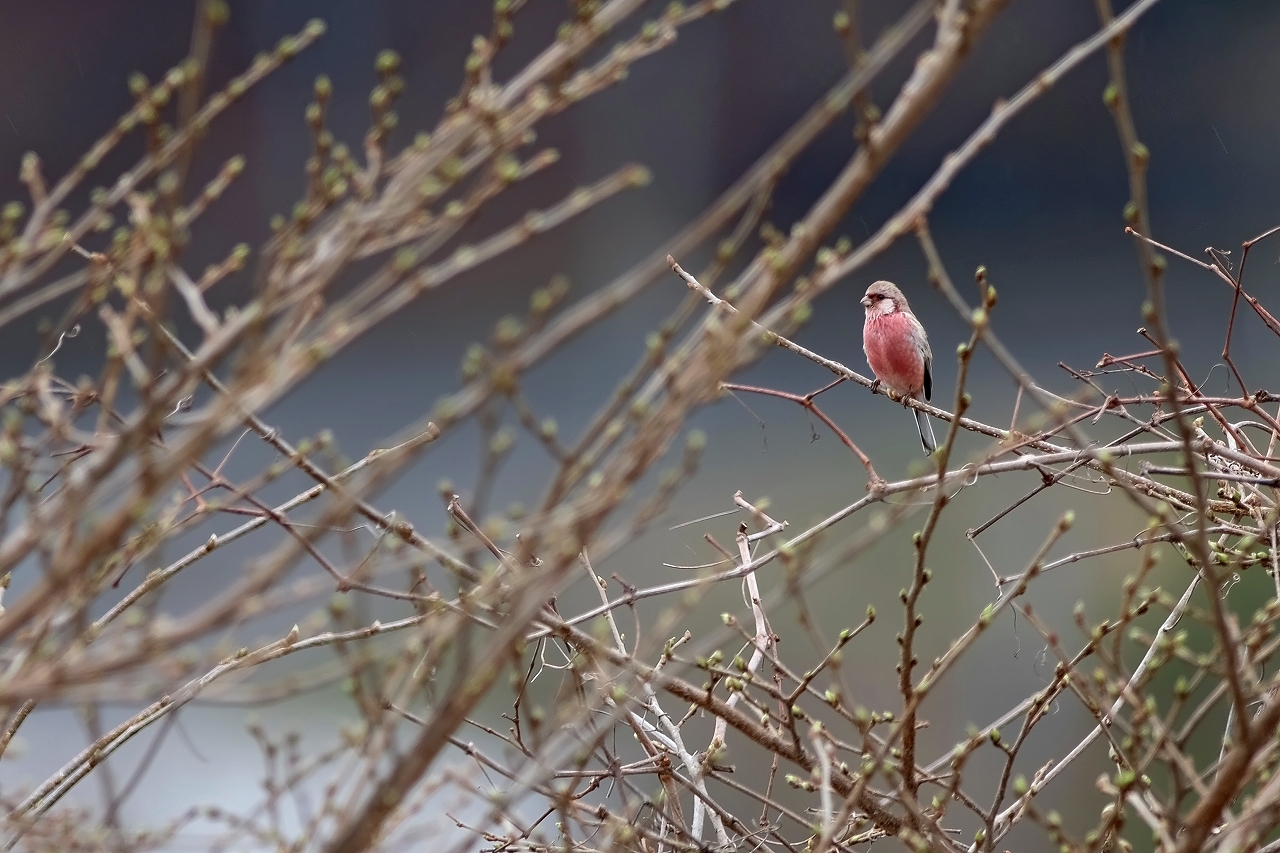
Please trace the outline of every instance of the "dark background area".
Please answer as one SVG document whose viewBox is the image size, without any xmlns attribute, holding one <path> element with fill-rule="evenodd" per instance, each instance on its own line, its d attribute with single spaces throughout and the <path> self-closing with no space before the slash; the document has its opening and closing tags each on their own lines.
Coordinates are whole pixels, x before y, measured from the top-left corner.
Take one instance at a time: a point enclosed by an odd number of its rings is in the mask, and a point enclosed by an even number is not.
<svg viewBox="0 0 1280 853">
<path fill-rule="evenodd" d="M 557 273 L 569 275 L 574 299 L 602 287 L 682 227 L 765 151 L 845 70 L 844 54 L 831 28 L 834 0 L 739 0 L 727 11 L 686 28 L 675 46 L 634 66 L 627 81 L 546 124 L 538 143 L 561 149 L 562 163 L 515 191 L 486 221 L 505 224 L 632 160 L 652 168 L 654 181 L 425 297 L 334 360 L 263 416 L 292 439 L 330 428 L 352 459 L 377 446 L 458 386 L 458 365 L 469 341 L 485 339 L 502 313 L 523 313 L 530 293 Z M 985 265 L 1000 294 L 993 327 L 1033 376 L 1060 393 L 1077 389 L 1058 362 L 1089 368 L 1102 356 L 1147 349 L 1136 334 L 1145 290 L 1121 214 L 1129 193 L 1119 141 L 1102 99 L 1106 61 L 1097 53 L 1012 123 L 941 198 L 929 221 L 953 278 L 965 288 L 976 265 Z M 327 21 L 328 35 L 230 109 L 214 126 L 196 161 L 196 186 L 235 152 L 247 157 L 247 170 L 206 217 L 185 264 L 195 273 L 239 242 L 262 245 L 271 215 L 288 212 L 304 189 L 303 162 L 311 145 L 303 114 L 317 73 L 333 78 L 332 131 L 356 151 L 367 125 L 374 56 L 386 46 L 402 54 L 407 85 L 393 148 L 434 124 L 457 87 L 472 35 L 489 31 L 491 3 L 466 0 L 351 2 L 233 2 L 229 24 L 216 43 L 210 81 L 218 86 L 311 17 Z M 1150 209 L 1156 237 L 1195 256 L 1207 246 L 1233 248 L 1280 221 L 1280 113 L 1275 107 L 1280 68 L 1280 6 L 1269 0 L 1163 0 L 1132 30 L 1127 49 L 1130 94 L 1139 135 L 1150 149 Z M 131 104 L 126 78 L 135 69 L 155 80 L 186 54 L 194 3 L 169 1 L 4 2 L 0 2 L 0 202 L 25 195 L 16 175 L 23 151 L 37 151 L 50 178 L 62 174 Z M 811 442 L 810 422 L 798 408 L 775 400 L 749 399 L 750 413 L 730 398 L 694 418 L 712 437 L 701 474 L 671 509 L 670 524 L 727 508 L 734 489 L 762 496 L 798 530 L 860 496 L 866 475 L 830 435 Z M 856 242 L 878 229 L 987 115 L 996 98 L 1007 97 L 1098 25 L 1088 0 L 1015 0 L 972 55 L 940 104 L 850 213 L 840 230 Z M 672 277 L 576 339 L 528 377 L 528 395 L 572 436 L 643 352 L 645 334 L 679 303 L 685 288 Z M 258 764 L 239 709 L 199 706 L 181 717 L 192 746 L 175 740 L 125 812 L 130 820 L 153 822 L 194 802 L 253 803 Z M 869 281 L 887 277 L 901 284 L 930 333 L 935 353 L 935 402 L 949 407 L 955 379 L 954 349 L 967 328 L 926 284 L 916 243 L 906 240 L 822 298 L 798 341 L 864 372 L 858 300 Z M 940 722 L 925 738 L 938 748 L 1006 709 L 1050 676 L 1033 631 L 1006 621 L 975 650 L 973 664 L 947 683 L 955 719 Z M 935 603 L 948 605 L 924 634 L 940 650 L 994 597 L 988 571 L 963 535 L 1034 482 L 1010 478 L 989 486 L 945 520 L 937 545 Z M 1078 507 L 1080 537 L 1061 551 L 1132 536 L 1142 523 L 1122 500 L 1062 492 L 1026 508 L 983 542 L 1002 574 L 1018 570 L 1065 506 Z M 1167 277 L 1171 324 L 1194 376 L 1227 394 L 1229 374 L 1219 360 L 1230 302 L 1228 289 L 1205 272 L 1171 258 Z M 910 567 L 904 538 L 822 581 L 815 599 L 829 629 L 857 620 L 868 602 L 891 614 Z M 891 479 L 919 457 L 908 415 L 882 398 L 841 387 L 823 402 Z M 476 435 L 468 428 L 452 436 L 380 499 L 432 532 L 444 523 L 435 483 L 446 476 L 467 488 L 475 470 Z M 768 219 L 784 231 L 807 210 L 852 153 L 851 120 L 845 118 L 799 159 L 779 187 Z M 1135 557 L 1123 554 L 1046 577 L 1032 600 L 1065 626 L 1074 600 L 1085 598 L 1104 613 Z M 0 767 L 5 788 L 36 782 L 67 758 L 45 739 L 81 736 L 73 708 L 38 714 L 23 731 L 27 751 Z M 661 562 L 698 563 L 706 557 L 663 525 L 607 566 L 634 583 L 654 583 L 673 574 Z M 535 0 L 516 19 L 516 41 L 494 69 L 505 80 L 552 38 L 568 7 L 558 0 Z M 1232 352 L 1252 388 L 1280 389 L 1274 341 L 1256 318 L 1242 313 Z M 893 707 L 892 660 L 892 628 L 886 627 L 849 671 L 872 707 Z M 552 466 L 527 437 L 498 483 L 498 504 L 535 501 Z M 323 739 L 348 710 L 336 696 L 258 710 L 270 727 L 296 727 Z M 1009 420 L 1013 386 L 984 353 L 975 363 L 973 416 L 1002 426 Z M 827 380 L 815 366 L 777 351 L 747 372 L 748 380 L 802 393 Z M 34 328 L 15 326 L 0 336 L 0 379 L 23 372 L 37 353 Z M 1089 718 L 1064 699 L 1065 722 L 1029 752 L 1028 764 L 1062 752 L 1087 732 Z M 1280 241 L 1257 248 L 1246 284 L 1267 304 L 1275 303 Z M 88 331 L 58 356 L 63 376 L 94 371 L 101 344 Z M 931 30 L 874 83 L 873 99 L 887 109 Z M 863 3 L 868 42 L 907 8 L 906 2 Z M 105 183 L 141 154 L 134 138 L 94 173 Z M 1087 788 L 1104 763 L 1100 752 L 1054 784 Z M 244 301 L 247 274 L 214 290 L 217 307 Z M 246 447 L 228 471 L 247 475 L 270 456 Z M 194 596 L 221 584 L 207 572 L 180 588 Z M 1181 591 L 1187 573 L 1168 560 L 1160 579 Z M 1271 581 L 1254 577 L 1242 586 L 1242 609 Z M 1119 374 L 1101 381 L 1122 394 L 1143 387 Z M 737 589 L 716 591 L 714 611 L 737 604 Z M 253 548 L 223 557 L 226 572 Z M 127 749 L 118 758 L 127 769 L 138 757 Z M 691 270 L 710 257 L 679 259 Z M 963 452 L 984 446 L 966 436 Z"/>
</svg>

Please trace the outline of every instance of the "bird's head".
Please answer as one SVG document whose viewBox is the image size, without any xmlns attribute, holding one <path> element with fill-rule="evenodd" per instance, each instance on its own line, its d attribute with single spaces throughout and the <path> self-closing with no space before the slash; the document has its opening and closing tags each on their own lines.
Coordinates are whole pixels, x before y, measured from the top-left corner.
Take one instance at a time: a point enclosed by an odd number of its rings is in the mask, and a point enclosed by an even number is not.
<svg viewBox="0 0 1280 853">
<path fill-rule="evenodd" d="M 898 312 L 910 312 L 905 296 L 897 286 L 887 281 L 877 281 L 870 286 L 861 300 L 868 319 Z"/>
</svg>

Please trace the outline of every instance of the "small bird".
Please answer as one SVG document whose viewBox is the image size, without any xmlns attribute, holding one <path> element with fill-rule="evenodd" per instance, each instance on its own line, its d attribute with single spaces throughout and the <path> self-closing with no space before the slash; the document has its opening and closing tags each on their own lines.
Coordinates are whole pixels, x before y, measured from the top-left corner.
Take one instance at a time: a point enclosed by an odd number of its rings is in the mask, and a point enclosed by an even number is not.
<svg viewBox="0 0 1280 853">
<path fill-rule="evenodd" d="M 876 379 L 898 395 L 927 401 L 931 399 L 932 385 L 931 365 L 932 355 L 925 330 L 912 311 L 904 295 L 897 286 L 887 281 L 877 281 L 870 286 L 861 301 L 865 309 L 865 321 L 863 333 L 864 352 Z M 927 416 L 919 410 L 913 410 L 922 444 L 927 455 L 936 449 L 936 440 Z"/>
</svg>

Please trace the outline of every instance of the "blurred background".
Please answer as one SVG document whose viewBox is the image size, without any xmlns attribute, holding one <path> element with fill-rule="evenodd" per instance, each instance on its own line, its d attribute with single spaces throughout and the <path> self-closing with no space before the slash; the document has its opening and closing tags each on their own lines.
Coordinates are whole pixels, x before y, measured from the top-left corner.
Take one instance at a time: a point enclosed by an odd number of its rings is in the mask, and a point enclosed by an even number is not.
<svg viewBox="0 0 1280 853">
<path fill-rule="evenodd" d="M 338 357 L 262 416 L 293 440 L 329 429 L 352 460 L 381 445 L 459 385 L 458 365 L 470 341 L 485 340 L 502 314 L 523 314 L 532 291 L 564 273 L 574 300 L 606 285 L 691 220 L 818 100 L 847 67 L 831 23 L 837 0 L 743 0 L 681 32 L 677 45 L 634 66 L 626 82 L 549 121 L 538 142 L 561 150 L 562 162 L 514 192 L 490 221 L 508 222 L 632 161 L 651 168 L 654 180 L 420 300 Z M 1120 144 L 1102 97 L 1106 59 L 1097 53 L 1010 124 L 945 193 L 929 220 L 949 272 L 969 298 L 974 267 L 985 265 L 1000 295 L 993 328 L 1040 383 L 1063 394 L 1079 388 L 1058 362 L 1082 369 L 1102 357 L 1148 349 L 1136 332 L 1145 289 L 1121 213 L 1129 195 Z M 302 116 L 316 74 L 327 73 L 335 84 L 329 127 L 357 151 L 367 125 L 374 56 L 386 46 L 402 54 L 407 85 L 393 148 L 433 125 L 460 84 L 472 35 L 489 31 L 492 4 L 478 0 L 232 3 L 230 20 L 215 47 L 211 78 L 216 87 L 314 16 L 329 23 L 328 35 L 226 112 L 198 153 L 195 186 L 236 152 L 246 156 L 247 170 L 208 215 L 186 262 L 196 272 L 238 243 L 263 244 L 271 215 L 288 212 L 304 190 L 310 135 Z M 1150 147 L 1150 215 L 1156 238 L 1200 258 L 1206 245 L 1230 250 L 1280 221 L 1280 111 L 1273 109 L 1280 66 L 1280 6 L 1270 0 L 1163 0 L 1134 27 L 1127 44 L 1129 89 L 1139 136 Z M 37 151 L 50 177 L 64 173 L 131 103 L 125 80 L 135 70 L 155 80 L 186 54 L 195 3 L 166 0 L 1 0 L 0 5 L 0 201 L 25 197 L 17 176 L 22 152 Z M 733 491 L 770 499 L 771 513 L 798 531 L 862 496 L 866 473 L 822 425 L 785 400 L 727 398 L 694 417 L 710 438 L 699 473 L 653 530 L 596 571 L 642 586 L 689 575 L 663 565 L 714 560 L 701 535 L 732 541 L 734 517 L 669 532 L 675 524 L 730 508 Z M 1013 0 L 913 139 L 894 157 L 840 228 L 856 244 L 881 226 L 991 110 L 1098 25 L 1093 3 Z M 188 707 L 123 813 L 129 823 L 154 824 L 199 802 L 241 809 L 261 800 L 259 751 L 244 729 L 249 714 L 274 734 L 293 729 L 318 748 L 355 712 L 333 685 L 282 704 L 198 702 Z M 538 407 L 574 436 L 643 353 L 645 337 L 680 301 L 686 288 L 672 276 L 569 343 L 529 377 L 525 388 Z M 918 246 L 905 240 L 819 300 L 798 341 L 865 374 L 858 300 L 870 281 L 888 277 L 903 287 L 934 342 L 935 404 L 951 407 L 956 369 L 953 353 L 968 329 L 927 283 Z M 894 708 L 896 594 L 910 579 L 908 530 L 859 559 L 834 567 L 810 598 L 829 636 L 876 604 L 884 618 L 849 654 L 845 673 L 864 706 Z M 1021 474 L 981 484 L 945 516 L 931 559 L 937 579 L 925 595 L 924 661 L 939 653 L 996 597 L 989 570 L 965 535 L 1039 480 Z M 1052 676 L 1037 634 L 1021 621 L 1006 617 L 944 686 L 947 719 L 931 718 L 923 749 L 937 751 L 1003 712 Z M 1125 500 L 1056 488 L 983 534 L 978 544 L 1000 574 L 1019 572 L 1064 509 L 1076 508 L 1078 525 L 1053 554 L 1134 536 L 1144 522 Z M 1220 358 L 1231 293 L 1218 279 L 1172 258 L 1167 277 L 1171 325 L 1196 378 L 1224 394 L 1235 392 Z M 840 386 L 820 401 L 890 480 L 922 463 L 908 412 L 860 389 Z M 474 481 L 479 448 L 471 427 L 452 433 L 377 500 L 432 534 L 445 526 L 437 483 L 447 477 L 464 495 Z M 1111 615 L 1120 581 L 1137 566 L 1135 553 L 1057 569 L 1033 588 L 1030 600 L 1075 648 L 1070 608 L 1083 599 L 1094 618 Z M 49 704 L 33 717 L 0 767 L 5 794 L 43 780 L 83 745 L 85 732 L 76 707 Z M 817 198 L 854 150 L 847 115 L 801 157 L 780 184 L 766 219 L 785 232 Z M 516 19 L 516 39 L 495 70 L 510 76 L 548 42 L 569 10 L 561 0 L 534 0 Z M 1280 389 L 1274 340 L 1255 316 L 1241 312 L 1232 352 L 1251 389 Z M 535 504 L 554 465 L 523 435 L 497 484 L 495 504 Z M 742 380 L 803 394 L 829 378 L 812 364 L 777 350 L 746 372 Z M 971 384 L 976 418 L 1007 427 L 1014 387 L 990 358 L 980 353 Z M 1028 745 L 1025 764 L 1033 769 L 1077 742 L 1092 724 L 1071 699 L 1062 701 L 1057 722 Z M 1064 815 L 1095 816 L 1102 801 L 1061 795 L 1091 787 L 1106 758 L 1097 747 L 1045 796 Z M 249 543 L 207 563 L 168 595 L 175 609 L 219 587 L 259 547 Z M 0 375 L 21 374 L 37 354 L 34 324 L 0 337 Z M 1275 308 L 1279 240 L 1256 248 L 1246 286 Z M 88 330 L 57 355 L 61 375 L 96 374 L 102 343 Z M 932 33 L 929 29 L 872 85 L 873 100 L 887 108 Z M 907 2 L 862 3 L 866 43 L 905 12 Z M 1272 582 L 1256 571 L 1231 592 L 1236 607 L 1252 612 Z M 710 626 L 721 609 L 742 608 L 736 587 L 713 590 L 697 618 Z M 231 476 L 256 472 L 271 456 L 247 442 L 228 463 Z M 1154 581 L 1180 594 L 1189 570 L 1168 551 Z M 248 276 L 244 273 L 211 294 L 217 308 L 245 301 Z M 152 732 L 112 758 L 125 777 L 147 751 Z M 1147 390 L 1129 373 L 1099 378 L 1109 392 Z M 112 177 L 142 152 L 135 139 L 101 170 Z M 582 588 L 562 600 L 563 613 L 590 602 Z M 104 711 L 108 726 L 136 707 L 123 703 Z M 93 807 L 99 790 L 85 783 L 76 800 Z M 795 608 L 782 601 L 771 615 L 786 626 Z M 986 444 L 962 435 L 962 454 L 977 454 Z M 711 257 L 705 252 L 679 261 L 693 271 Z M 827 538 L 834 550 L 864 522 Z M 781 580 L 765 572 L 761 587 L 776 591 Z"/>
</svg>

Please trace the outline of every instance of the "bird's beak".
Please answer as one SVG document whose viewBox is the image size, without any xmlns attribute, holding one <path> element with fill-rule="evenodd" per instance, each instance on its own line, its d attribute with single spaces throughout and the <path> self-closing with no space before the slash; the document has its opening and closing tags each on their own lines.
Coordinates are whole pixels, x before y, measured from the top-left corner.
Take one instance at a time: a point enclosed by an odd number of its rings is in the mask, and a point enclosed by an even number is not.
<svg viewBox="0 0 1280 853">
<path fill-rule="evenodd" d="M 872 303 L 870 297 L 865 296 L 860 300 L 860 304 L 865 307 L 870 307 Z"/>
</svg>

